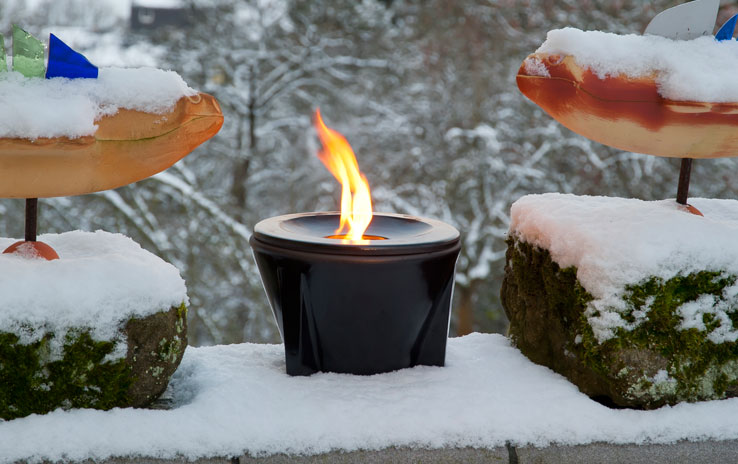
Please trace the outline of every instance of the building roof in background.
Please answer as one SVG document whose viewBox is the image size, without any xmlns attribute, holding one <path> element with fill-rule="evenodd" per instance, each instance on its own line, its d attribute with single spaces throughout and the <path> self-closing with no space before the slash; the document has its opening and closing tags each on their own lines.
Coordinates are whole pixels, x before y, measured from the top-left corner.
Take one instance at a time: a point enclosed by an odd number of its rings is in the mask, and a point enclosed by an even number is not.
<svg viewBox="0 0 738 464">
<path fill-rule="evenodd" d="M 131 5 L 133 7 L 139 7 L 161 9 L 178 9 L 184 6 L 184 0 L 132 0 Z"/>
</svg>

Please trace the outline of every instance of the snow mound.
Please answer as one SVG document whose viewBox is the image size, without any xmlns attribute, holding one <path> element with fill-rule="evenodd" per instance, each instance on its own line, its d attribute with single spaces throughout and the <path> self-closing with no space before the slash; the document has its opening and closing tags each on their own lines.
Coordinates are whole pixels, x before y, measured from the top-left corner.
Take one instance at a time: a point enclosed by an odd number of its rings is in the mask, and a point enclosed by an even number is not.
<svg viewBox="0 0 738 464">
<path fill-rule="evenodd" d="M 144 317 L 187 302 L 186 286 L 177 269 L 146 250 L 126 236 L 99 231 L 93 233 L 74 231 L 58 235 L 49 233 L 38 238 L 53 247 L 61 258 L 51 261 L 29 258 L 13 254 L 0 254 L 0 326 L 0 332 L 12 332 L 33 338 L 43 334 L 36 331 L 27 334 L 27 327 L 38 328 L 60 335 L 71 328 L 90 327 L 94 338 L 100 340 L 111 340 L 117 338 L 119 328 L 132 317 Z M 13 243 L 14 239 L 0 238 L 0 249 L 4 249 Z"/>
<path fill-rule="evenodd" d="M 655 75 L 660 94 L 667 99 L 685 101 L 726 102 L 738 102 L 738 82 L 735 78 L 738 73 L 738 41 L 731 40 L 718 42 L 713 36 L 704 36 L 689 41 L 675 40 L 653 35 L 621 35 L 599 31 L 583 31 L 573 27 L 549 31 L 546 40 L 536 52 L 574 56 L 579 65 L 590 69 L 600 77 L 623 75 L 634 78 Z"/>
<path fill-rule="evenodd" d="M 0 423 L 0 462 L 55 460 L 103 459 L 115 456 L 143 456 L 149 458 L 189 458 L 287 453 L 292 454 L 315 454 L 336 450 L 381 449 L 394 446 L 434 448 L 449 447 L 499 447 L 510 441 L 513 445 L 584 444 L 595 442 L 626 443 L 671 443 L 678 440 L 717 440 L 738 438 L 738 399 L 682 405 L 651 411 L 611 410 L 589 399 L 562 377 L 543 367 L 532 363 L 500 335 L 476 334 L 449 340 L 447 367 L 418 367 L 380 375 L 315 374 L 309 377 L 291 377 L 285 374 L 283 346 L 247 344 L 188 349 L 169 387 L 175 408 L 167 410 L 117 409 L 109 411 L 85 410 L 58 411 Z"/>
<path fill-rule="evenodd" d="M 0 75 L 0 106 L 4 109 L 0 114 L 0 137 L 29 139 L 61 137 L 75 138 L 93 135 L 97 129 L 95 122 L 105 116 L 115 114 L 120 108 L 159 114 L 169 112 L 180 98 L 197 94 L 195 90 L 191 89 L 177 73 L 153 68 L 112 68 L 100 68 L 98 79 L 77 79 L 55 78 L 51 79 L 27 78 L 16 72 L 10 72 Z"/>
<path fill-rule="evenodd" d="M 600 313 L 596 321 L 589 319 L 600 342 L 609 339 L 614 327 L 627 327 L 617 313 L 625 308 L 622 298 L 624 288 L 628 285 L 635 285 L 651 277 L 667 280 L 676 276 L 705 271 L 723 272 L 738 276 L 738 201 L 694 198 L 689 202 L 703 213 L 704 217 L 688 213 L 673 200 L 651 201 L 605 197 L 581 196 L 550 193 L 524 196 L 512 205 L 510 234 L 514 237 L 549 251 L 553 260 L 563 268 L 575 265 L 579 282 L 596 299 L 590 305 Z M 715 301 L 699 300 L 683 307 L 686 328 L 691 326 L 688 321 L 701 311 L 697 306 L 713 308 Z M 725 289 L 727 295 L 738 295 L 738 284 Z M 738 333 L 723 333 L 724 340 L 734 341 Z"/>
</svg>

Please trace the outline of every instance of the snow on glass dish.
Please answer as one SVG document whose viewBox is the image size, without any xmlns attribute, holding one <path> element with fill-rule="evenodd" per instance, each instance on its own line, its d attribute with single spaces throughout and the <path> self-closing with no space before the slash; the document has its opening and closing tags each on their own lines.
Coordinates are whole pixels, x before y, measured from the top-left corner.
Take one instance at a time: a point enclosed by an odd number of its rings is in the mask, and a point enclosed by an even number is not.
<svg viewBox="0 0 738 464">
<path fill-rule="evenodd" d="M 735 78 L 738 73 L 738 40 L 717 41 L 713 36 L 704 36 L 691 40 L 675 40 L 660 36 L 631 34 L 623 35 L 600 31 L 584 31 L 570 27 L 548 31 L 546 40 L 534 53 L 573 57 L 581 68 L 588 69 L 601 79 L 622 75 L 631 78 L 653 77 L 659 93 L 665 99 L 681 101 L 724 102 L 738 102 L 738 82 Z M 538 66 L 539 72 L 545 72 L 545 68 Z"/>
</svg>

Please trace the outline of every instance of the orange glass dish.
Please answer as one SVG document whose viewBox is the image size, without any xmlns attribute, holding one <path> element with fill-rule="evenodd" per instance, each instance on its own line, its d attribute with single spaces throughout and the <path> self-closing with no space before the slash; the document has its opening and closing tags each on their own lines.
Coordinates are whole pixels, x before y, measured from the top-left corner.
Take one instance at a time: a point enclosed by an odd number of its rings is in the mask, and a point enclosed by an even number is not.
<svg viewBox="0 0 738 464">
<path fill-rule="evenodd" d="M 191 97 L 182 97 L 169 113 L 158 114 L 122 109 L 115 114 L 96 121 L 98 128 L 94 135 L 71 139 L 64 137 L 34 139 L 0 138 L 0 198 L 38 198 L 77 195 L 117 188 L 149 177 L 168 168 L 218 132 L 223 123 L 223 115 L 215 97 L 202 93 Z"/>
<path fill-rule="evenodd" d="M 738 156 L 738 103 L 720 103 L 667 100 L 659 94 L 655 74 L 634 79 L 623 75 L 601 78 L 590 70 L 579 65 L 572 56 L 537 53 L 527 57 L 517 73 L 517 84 L 522 93 L 542 108 L 552 117 L 570 130 L 600 143 L 627 151 L 665 157 L 686 158 L 717 158 Z"/>
</svg>

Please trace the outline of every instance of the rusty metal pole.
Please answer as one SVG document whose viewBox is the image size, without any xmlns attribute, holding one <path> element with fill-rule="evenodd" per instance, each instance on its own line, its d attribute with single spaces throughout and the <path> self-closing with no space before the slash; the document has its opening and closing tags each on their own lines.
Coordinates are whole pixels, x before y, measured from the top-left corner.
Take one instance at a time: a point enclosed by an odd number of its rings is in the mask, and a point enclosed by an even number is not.
<svg viewBox="0 0 738 464">
<path fill-rule="evenodd" d="M 677 195 L 677 201 L 679 204 L 686 205 L 687 203 L 692 163 L 693 160 L 690 158 L 681 158 L 681 165 L 679 179 Z"/>
<path fill-rule="evenodd" d="M 33 242 L 37 241 L 37 230 L 38 208 L 38 198 L 30 198 L 26 199 L 25 216 L 25 241 L 29 241 Z"/>
</svg>

